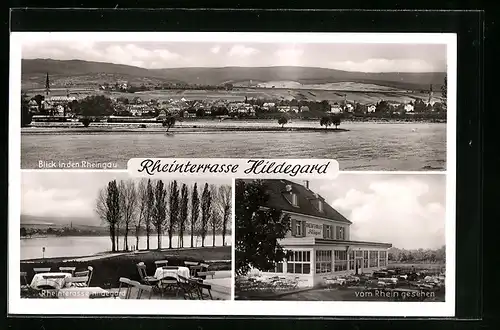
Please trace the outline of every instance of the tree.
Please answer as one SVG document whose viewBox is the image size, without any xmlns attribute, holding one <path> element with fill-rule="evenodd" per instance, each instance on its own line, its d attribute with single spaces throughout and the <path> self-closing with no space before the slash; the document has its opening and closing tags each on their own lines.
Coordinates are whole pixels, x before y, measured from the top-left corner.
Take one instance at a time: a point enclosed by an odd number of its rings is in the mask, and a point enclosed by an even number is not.
<svg viewBox="0 0 500 330">
<path fill-rule="evenodd" d="M 444 80 L 444 82 L 442 86 L 441 85 L 442 99 L 444 104 L 446 104 L 447 96 L 447 77 L 445 77 Z"/>
<path fill-rule="evenodd" d="M 25 127 L 29 125 L 31 123 L 32 119 L 32 115 L 29 109 L 29 102 L 25 93 L 21 93 L 21 127 Z"/>
<path fill-rule="evenodd" d="M 199 198 L 198 193 L 197 183 L 195 183 L 193 189 L 192 188 L 191 207 L 191 217 L 190 221 L 191 229 L 191 247 L 194 247 L 193 240 L 195 230 L 199 216 L 200 208 L 200 202 Z"/>
<path fill-rule="evenodd" d="M 130 180 L 125 181 L 120 181 L 119 187 L 120 197 L 120 208 L 122 215 L 123 222 L 125 226 L 124 239 L 124 248 L 127 252 L 129 250 L 128 241 L 128 233 L 136 215 L 137 197 L 137 192 L 134 181 Z"/>
<path fill-rule="evenodd" d="M 154 197 L 153 218 L 153 223 L 156 229 L 157 233 L 157 241 L 158 239 L 157 246 L 158 250 L 162 249 L 161 248 L 161 237 L 164 223 L 166 219 L 166 190 L 164 184 L 162 180 L 158 180 L 156 184 L 154 193 L 155 199 Z"/>
<path fill-rule="evenodd" d="M 139 181 L 137 189 L 137 198 L 138 214 L 134 223 L 135 227 L 136 245 L 135 244 L 137 250 L 139 246 L 139 240 L 142 224 L 145 220 L 147 213 L 148 201 L 147 180 L 143 179 Z"/>
<path fill-rule="evenodd" d="M 221 210 L 216 206 L 220 204 L 219 198 L 221 197 L 219 196 L 217 187 L 214 185 L 210 185 L 210 194 L 212 198 L 212 203 L 210 220 L 210 224 L 212 235 L 212 246 L 214 246 L 215 248 L 216 235 L 222 223 L 221 214 Z"/>
<path fill-rule="evenodd" d="M 287 117 L 283 115 L 284 116 L 281 116 L 278 120 L 278 125 L 279 123 L 282 127 L 283 128 L 286 123 L 287 125 L 288 121 Z"/>
<path fill-rule="evenodd" d="M 236 253 L 236 274 L 241 275 L 245 275 L 253 267 L 265 272 L 274 269 L 276 263 L 282 261 L 287 256 L 287 252 L 283 248 L 278 242 L 279 239 L 283 239 L 290 228 L 290 219 L 288 215 L 284 215 L 280 210 L 270 209 L 263 210 L 261 207 L 266 205 L 270 195 L 266 192 L 266 186 L 264 181 L 258 180 L 246 183 L 242 180 L 236 180 L 235 197 L 236 202 L 235 209 L 236 233 L 235 231 L 236 241 L 235 249 Z"/>
<path fill-rule="evenodd" d="M 168 133 L 169 129 L 175 125 L 176 121 L 175 117 L 172 116 L 168 116 L 162 123 L 163 127 L 167 127 L 167 131 Z"/>
<path fill-rule="evenodd" d="M 325 129 L 329 128 L 327 127 L 329 126 L 333 125 L 332 124 L 331 118 L 328 116 L 323 116 L 320 120 L 320 126 L 325 126 Z"/>
<path fill-rule="evenodd" d="M 76 109 L 77 114 L 81 116 L 88 117 L 108 116 L 114 114 L 114 108 L 113 103 L 111 99 L 103 95 L 93 95 L 87 97 L 79 102 L 78 103 Z"/>
<path fill-rule="evenodd" d="M 91 121 L 90 118 L 86 117 L 85 117 L 81 119 L 81 121 L 84 126 L 84 127 L 88 127 L 89 126 Z"/>
<path fill-rule="evenodd" d="M 44 101 L 45 97 L 42 95 L 38 94 L 33 97 L 33 98 L 37 104 L 39 112 L 42 112 L 43 110 L 43 106 L 42 102 Z"/>
<path fill-rule="evenodd" d="M 147 245 L 146 249 L 149 250 L 150 248 L 150 238 L 151 230 L 152 218 L 154 214 L 154 210 L 155 198 L 153 186 L 150 179 L 149 178 L 147 183 L 146 190 L 146 195 L 144 198 L 146 199 L 146 203 L 145 214 L 144 216 L 146 233 Z"/>
<path fill-rule="evenodd" d="M 110 237 L 112 245 L 112 252 L 117 251 L 116 238 L 116 226 L 119 221 L 120 217 L 120 203 L 118 187 L 117 188 L 116 179 L 108 183 L 107 187 L 100 190 L 97 197 L 96 202 L 96 206 L 95 210 L 98 215 L 102 221 L 108 225 Z"/>
<path fill-rule="evenodd" d="M 340 126 L 341 120 L 341 119 L 340 115 L 335 115 L 331 117 L 331 122 L 334 126 L 335 124 L 335 128 L 336 130 L 339 124 Z"/>
<path fill-rule="evenodd" d="M 388 101 L 382 100 L 377 103 L 375 110 L 376 113 L 388 113 L 390 109 L 389 103 L 387 102 Z"/>
<path fill-rule="evenodd" d="M 21 227 L 20 230 L 20 236 L 23 237 L 27 236 L 27 231 L 25 227 Z"/>
<path fill-rule="evenodd" d="M 212 198 L 208 183 L 205 183 L 204 189 L 202 193 L 201 204 L 201 229 L 202 247 L 204 247 L 204 244 L 205 238 L 207 234 L 207 227 L 210 220 L 211 213 L 212 209 Z"/>
<path fill-rule="evenodd" d="M 222 216 L 222 245 L 225 246 L 225 238 L 227 231 L 228 226 L 231 218 L 231 212 L 232 194 L 230 185 L 220 185 L 218 192 L 218 205 L 220 212 Z"/>
<path fill-rule="evenodd" d="M 169 202 L 169 224 L 168 228 L 169 244 L 169 249 L 173 248 L 172 247 L 172 241 L 173 233 L 177 224 L 179 217 L 179 190 L 178 185 L 176 179 L 170 183 Z"/>
<path fill-rule="evenodd" d="M 185 184 L 182 185 L 181 194 L 180 204 L 179 223 L 179 247 L 184 247 L 183 244 L 183 240 L 185 229 L 186 222 L 188 217 L 188 209 L 189 197 L 188 186 Z"/>
</svg>

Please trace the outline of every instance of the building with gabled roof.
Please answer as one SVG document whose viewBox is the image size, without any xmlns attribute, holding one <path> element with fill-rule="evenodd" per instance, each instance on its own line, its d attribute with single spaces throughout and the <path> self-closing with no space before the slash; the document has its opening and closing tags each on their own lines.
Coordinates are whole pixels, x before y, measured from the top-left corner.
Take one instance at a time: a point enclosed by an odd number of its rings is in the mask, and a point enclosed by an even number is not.
<svg viewBox="0 0 500 330">
<path fill-rule="evenodd" d="M 299 286 L 309 287 L 323 284 L 328 276 L 334 276 L 352 274 L 372 273 L 387 266 L 388 260 L 388 249 L 393 246 L 388 243 L 361 241 L 351 240 L 350 229 L 352 222 L 326 202 L 322 196 L 310 190 L 308 180 L 301 184 L 287 180 L 264 180 L 269 198 L 265 205 L 260 206 L 264 209 L 273 209 L 280 210 L 291 218 L 291 229 L 279 243 L 283 248 L 291 253 L 289 258 L 276 264 L 274 271 L 270 272 L 262 272 L 262 276 L 273 277 L 277 276 L 295 279 L 299 278 Z M 242 180 L 247 183 L 253 180 Z"/>
</svg>

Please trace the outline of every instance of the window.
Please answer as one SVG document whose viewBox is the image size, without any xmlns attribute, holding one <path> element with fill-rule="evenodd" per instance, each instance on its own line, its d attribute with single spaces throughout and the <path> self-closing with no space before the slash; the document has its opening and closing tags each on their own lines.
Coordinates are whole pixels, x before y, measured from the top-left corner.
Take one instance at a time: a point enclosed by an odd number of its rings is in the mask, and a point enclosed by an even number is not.
<svg viewBox="0 0 500 330">
<path fill-rule="evenodd" d="M 303 230 L 303 221 L 296 221 L 296 226 L 295 224 L 296 228 L 296 236 L 303 236 L 303 233 L 304 235 L 302 228 Z"/>
<path fill-rule="evenodd" d="M 347 252 L 345 251 L 334 251 L 334 255 L 335 259 L 334 262 L 335 268 L 335 272 L 348 270 L 347 269 Z"/>
<path fill-rule="evenodd" d="M 283 262 L 278 262 L 277 264 L 276 262 L 275 268 L 275 272 L 278 273 L 283 273 Z"/>
<path fill-rule="evenodd" d="M 380 267 L 384 267 L 387 266 L 387 262 L 386 264 L 387 258 L 387 251 L 379 251 L 379 265 Z"/>
<path fill-rule="evenodd" d="M 297 194 L 293 193 L 291 195 L 291 201 L 292 205 L 298 207 L 298 198 Z"/>
<path fill-rule="evenodd" d="M 369 261 L 368 255 L 368 251 L 363 251 L 363 268 L 368 268 L 368 259 Z"/>
<path fill-rule="evenodd" d="M 317 250 L 316 253 L 316 273 L 318 274 L 323 273 L 327 273 L 332 272 L 332 251 L 330 250 Z"/>
<path fill-rule="evenodd" d="M 318 200 L 318 210 L 319 212 L 323 212 L 323 202 L 320 200 Z"/>
<path fill-rule="evenodd" d="M 325 225 L 325 238 L 332 239 L 333 239 L 333 233 L 332 226 L 330 225 Z"/>
<path fill-rule="evenodd" d="M 370 251 L 369 254 L 369 267 L 377 267 L 378 265 L 378 251 Z"/>
<path fill-rule="evenodd" d="M 341 226 L 337 226 L 336 229 L 336 239 L 339 240 L 345 240 L 345 228 Z"/>
<path fill-rule="evenodd" d="M 354 251 L 350 251 L 349 254 L 349 268 L 347 269 L 352 270 L 356 269 L 355 268 L 355 262 L 354 255 Z"/>
<path fill-rule="evenodd" d="M 287 261 L 287 273 L 310 274 L 310 251 L 293 251 Z"/>
</svg>

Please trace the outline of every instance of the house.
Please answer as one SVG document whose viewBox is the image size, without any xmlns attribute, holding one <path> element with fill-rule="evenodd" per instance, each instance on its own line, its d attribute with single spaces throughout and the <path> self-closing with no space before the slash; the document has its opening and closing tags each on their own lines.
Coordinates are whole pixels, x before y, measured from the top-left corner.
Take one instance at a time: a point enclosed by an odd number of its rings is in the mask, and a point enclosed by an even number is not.
<svg viewBox="0 0 500 330">
<path fill-rule="evenodd" d="M 196 116 L 196 110 L 194 109 L 188 109 L 183 112 L 183 117 L 186 118 L 195 118 Z"/>
<path fill-rule="evenodd" d="M 374 104 L 370 104 L 368 105 L 367 106 L 367 113 L 374 113 L 376 110 L 376 105 Z"/>
<path fill-rule="evenodd" d="M 330 109 L 330 113 L 334 113 L 335 114 L 340 113 L 342 112 L 342 108 L 341 105 L 336 102 L 332 104 Z"/>
<path fill-rule="evenodd" d="M 345 106 L 345 111 L 349 113 L 350 113 L 354 112 L 354 108 L 353 104 L 349 103 L 348 102 Z"/>
<path fill-rule="evenodd" d="M 154 109 L 146 104 L 142 103 L 144 104 L 136 104 L 128 105 L 127 110 L 134 116 L 142 116 L 148 114 L 150 113 L 148 112 L 154 112 Z"/>
<path fill-rule="evenodd" d="M 165 110 L 161 110 L 159 116 L 156 118 L 159 120 L 165 120 L 167 116 L 167 114 Z"/>
<path fill-rule="evenodd" d="M 405 103 L 404 108 L 405 112 L 414 112 L 414 105 L 410 103 L 406 104 Z"/>
<path fill-rule="evenodd" d="M 308 106 L 301 106 L 300 108 L 300 112 L 309 112 L 310 110 Z"/>
<path fill-rule="evenodd" d="M 299 107 L 297 106 L 291 106 L 289 111 L 294 113 L 298 113 L 299 111 Z"/>
<path fill-rule="evenodd" d="M 37 102 L 33 99 L 31 99 L 28 104 L 29 110 L 31 112 L 37 112 L 39 111 Z"/>
<path fill-rule="evenodd" d="M 278 112 L 289 112 L 290 110 L 290 106 L 278 106 L 277 108 Z"/>
<path fill-rule="evenodd" d="M 264 180 L 269 194 L 269 200 L 261 208 L 266 209 L 271 208 L 280 210 L 291 218 L 291 229 L 279 243 L 286 250 L 291 251 L 291 256 L 287 259 L 277 263 L 273 271 L 260 273 L 264 277 L 273 277 L 278 276 L 292 279 L 299 278 L 299 287 L 310 287 L 323 284 L 325 276 L 371 273 L 387 266 L 388 260 L 388 250 L 393 245 L 388 243 L 351 240 L 350 230 L 352 222 L 327 203 L 323 197 L 310 190 L 308 180 L 301 184 L 292 181 L 275 179 L 277 180 Z M 252 180 L 243 180 L 247 182 Z"/>
</svg>

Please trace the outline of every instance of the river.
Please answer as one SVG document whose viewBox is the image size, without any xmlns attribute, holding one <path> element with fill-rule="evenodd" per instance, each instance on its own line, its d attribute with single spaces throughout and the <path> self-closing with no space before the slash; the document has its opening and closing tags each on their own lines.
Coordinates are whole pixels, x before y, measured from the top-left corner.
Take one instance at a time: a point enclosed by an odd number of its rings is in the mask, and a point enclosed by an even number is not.
<svg viewBox="0 0 500 330">
<path fill-rule="evenodd" d="M 109 237 L 105 236 L 69 236 L 61 237 L 49 236 L 51 237 L 29 238 L 21 239 L 21 245 L 20 254 L 21 260 L 32 259 L 46 257 L 72 257 L 87 256 L 111 250 L 111 242 Z M 150 249 L 157 249 L 157 236 L 150 236 Z M 146 249 L 146 236 L 141 236 L 139 240 L 139 249 Z M 162 236 L 162 248 L 168 248 L 168 236 Z M 205 246 L 212 246 L 212 236 L 207 236 L 205 240 Z M 184 247 L 190 247 L 190 236 L 183 238 L 184 243 Z M 194 237 L 194 244 L 197 248 L 201 246 L 201 238 Z M 222 246 L 222 236 L 216 235 L 216 246 Z M 128 237 L 129 247 L 136 244 L 135 237 Z M 173 247 L 178 247 L 178 237 L 174 236 L 172 240 Z M 226 236 L 226 245 L 230 245 L 232 241 L 232 236 Z M 120 249 L 122 249 L 124 241 L 122 236 L 119 241 Z M 42 256 L 42 247 L 45 247 L 45 251 Z"/>
<path fill-rule="evenodd" d="M 118 169 L 125 169 L 129 159 L 134 157 L 181 158 L 331 158 L 339 160 L 340 170 L 388 170 L 401 171 L 446 170 L 446 123 L 398 123 L 344 122 L 339 127 L 348 130 L 340 132 L 306 131 L 283 131 L 265 132 L 245 131 L 243 127 L 277 127 L 277 122 L 258 120 L 245 122 L 239 121 L 197 121 L 177 123 L 171 134 L 167 135 L 160 131 L 145 133 L 143 128 L 127 132 L 102 132 L 72 131 L 64 133 L 65 128 L 33 128 L 22 133 L 21 146 L 21 168 L 26 169 L 37 169 L 40 160 L 60 162 L 112 162 L 118 164 Z M 183 127 L 192 127 L 198 125 L 205 127 L 239 127 L 243 126 L 242 130 L 232 131 L 181 132 Z M 285 127 L 320 127 L 316 121 L 294 121 Z"/>
</svg>

